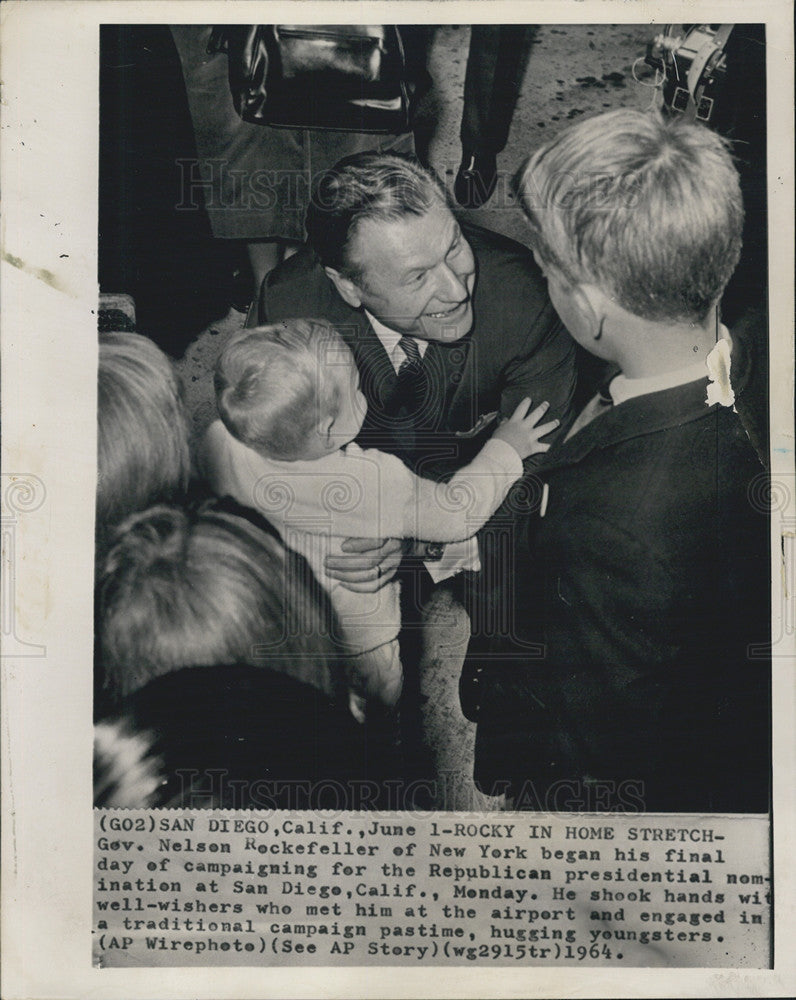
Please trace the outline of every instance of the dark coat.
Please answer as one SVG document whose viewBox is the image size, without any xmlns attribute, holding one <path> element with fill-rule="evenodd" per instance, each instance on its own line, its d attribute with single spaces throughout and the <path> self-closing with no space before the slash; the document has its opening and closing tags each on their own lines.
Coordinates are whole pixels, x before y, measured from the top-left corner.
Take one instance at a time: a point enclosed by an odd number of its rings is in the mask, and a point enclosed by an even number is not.
<svg viewBox="0 0 796 1000">
<path fill-rule="evenodd" d="M 705 405 L 707 380 L 629 400 L 609 410 L 546 456 L 538 471 L 538 499 L 545 483 L 548 491 L 544 516 L 534 513 L 516 525 L 509 634 L 493 650 L 495 658 L 468 665 L 462 695 L 478 719 L 476 777 L 486 789 L 498 780 L 527 781 L 527 804 L 553 809 L 600 808 L 593 780 L 613 782 L 610 794 L 603 788 L 602 805 L 650 810 L 767 811 L 769 774 L 770 574 L 769 525 L 760 465 L 736 414 L 729 408 Z"/>
<path fill-rule="evenodd" d="M 272 272 L 263 283 L 254 321 L 262 325 L 288 318 L 316 317 L 334 324 L 352 351 L 361 374 L 361 387 L 368 401 L 368 416 L 356 443 L 397 454 L 428 476 L 443 475 L 468 462 L 494 428 L 490 426 L 484 434 L 465 437 L 481 416 L 497 411 L 508 417 L 524 396 L 550 403 L 550 418 L 567 419 L 575 385 L 575 348 L 548 299 L 545 283 L 529 250 L 511 239 L 465 223 L 461 227 L 475 254 L 477 277 L 473 298 L 474 322 L 469 334 L 454 344 L 429 343 L 423 362 L 429 381 L 429 396 L 412 455 L 406 453 L 389 406 L 397 378 L 390 360 L 362 309 L 354 309 L 343 301 L 309 247 L 301 251 Z"/>
<path fill-rule="evenodd" d="M 225 665 L 182 668 L 154 679 L 123 701 L 116 713 L 102 720 L 118 738 L 109 744 L 106 736 L 95 759 L 95 805 L 112 808 L 122 801 L 131 807 L 173 808 L 352 809 L 379 807 L 386 790 L 380 783 L 395 775 L 388 731 L 356 724 L 348 711 L 315 688 L 265 666 Z M 132 746 L 118 737 L 138 737 Z"/>
</svg>

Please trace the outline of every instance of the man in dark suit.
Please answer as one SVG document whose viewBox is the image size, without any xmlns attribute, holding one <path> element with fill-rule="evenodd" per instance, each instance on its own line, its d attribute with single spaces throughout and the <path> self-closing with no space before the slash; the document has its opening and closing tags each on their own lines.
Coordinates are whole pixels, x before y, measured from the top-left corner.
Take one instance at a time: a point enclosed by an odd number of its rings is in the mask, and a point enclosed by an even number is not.
<svg viewBox="0 0 796 1000">
<path fill-rule="evenodd" d="M 358 366 L 369 413 L 356 443 L 398 454 L 420 474 L 441 479 L 472 458 L 501 416 L 508 416 L 525 396 L 550 403 L 550 415 L 566 424 L 575 383 L 574 348 L 550 304 L 542 277 L 528 250 L 513 241 L 477 227 L 460 225 L 447 205 L 444 189 L 434 174 L 399 156 L 365 153 L 340 161 L 318 183 L 307 215 L 308 246 L 267 276 L 250 325 L 312 315 L 333 322 L 351 349 Z M 392 576 L 402 555 L 398 544 L 388 539 L 384 544 L 354 543 L 349 563 L 330 564 L 330 570 L 353 588 L 371 589 Z M 444 554 L 433 544 L 422 553 L 439 561 L 437 578 L 477 565 L 471 546 L 448 546 Z"/>
<path fill-rule="evenodd" d="M 560 810 L 767 811 L 769 800 L 769 531 L 760 464 L 734 408 L 733 380 L 744 362 L 718 318 L 717 303 L 739 257 L 743 210 L 736 170 L 722 140 L 706 128 L 625 109 L 599 116 L 567 130 L 532 156 L 523 174 L 521 192 L 535 254 L 547 277 L 551 299 L 574 339 L 619 372 L 579 415 L 563 441 L 537 467 L 539 508 L 516 529 L 512 629 L 489 657 L 468 663 L 462 681 L 463 705 L 477 722 L 476 779 L 485 791 L 510 785 L 518 808 Z"/>
</svg>

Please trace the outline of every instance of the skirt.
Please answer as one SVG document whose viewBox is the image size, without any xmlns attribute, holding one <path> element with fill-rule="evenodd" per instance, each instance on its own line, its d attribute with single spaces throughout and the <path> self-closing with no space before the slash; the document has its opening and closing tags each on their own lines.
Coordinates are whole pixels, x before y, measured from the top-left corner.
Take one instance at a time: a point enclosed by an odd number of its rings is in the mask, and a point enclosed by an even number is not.
<svg viewBox="0 0 796 1000">
<path fill-rule="evenodd" d="M 183 209 L 206 208 L 214 236 L 227 239 L 304 241 L 304 220 L 314 178 L 344 157 L 365 150 L 411 154 L 415 151 L 413 134 L 387 135 L 329 130 L 293 129 L 254 125 L 243 121 L 235 111 L 229 87 L 227 57 L 225 53 L 207 54 L 206 47 L 211 31 L 210 25 L 171 25 L 171 31 L 180 57 L 195 136 L 197 159 L 180 160 Z"/>
</svg>

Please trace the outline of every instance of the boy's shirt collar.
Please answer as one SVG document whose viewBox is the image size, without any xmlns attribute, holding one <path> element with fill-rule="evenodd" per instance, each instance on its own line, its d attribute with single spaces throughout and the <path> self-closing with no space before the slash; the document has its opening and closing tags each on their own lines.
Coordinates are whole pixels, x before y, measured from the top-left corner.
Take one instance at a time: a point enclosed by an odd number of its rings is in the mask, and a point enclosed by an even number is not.
<svg viewBox="0 0 796 1000">
<path fill-rule="evenodd" d="M 732 343 L 728 330 L 722 324 L 719 329 L 720 335 L 719 340 L 707 357 L 691 365 L 658 375 L 641 378 L 631 379 L 620 373 L 611 380 L 608 390 L 614 405 L 618 405 L 625 401 L 639 396 L 661 391 L 709 377 L 713 380 L 712 373 L 715 367 L 723 367 L 725 357 L 729 376 L 729 359 Z"/>
</svg>

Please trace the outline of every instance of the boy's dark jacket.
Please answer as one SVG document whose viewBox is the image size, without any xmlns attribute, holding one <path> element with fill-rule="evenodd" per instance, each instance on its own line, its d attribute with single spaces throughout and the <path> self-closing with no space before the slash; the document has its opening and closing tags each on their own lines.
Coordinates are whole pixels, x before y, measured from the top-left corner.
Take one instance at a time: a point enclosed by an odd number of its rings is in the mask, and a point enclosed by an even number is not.
<svg viewBox="0 0 796 1000">
<path fill-rule="evenodd" d="M 466 711 L 478 720 L 476 776 L 486 791 L 501 779 L 532 782 L 528 796 L 559 796 L 542 808 L 596 808 L 594 780 L 610 782 L 613 791 L 602 790 L 602 804 L 621 808 L 623 795 L 648 810 L 768 811 L 769 735 L 770 546 L 765 474 L 736 413 L 726 406 L 706 406 L 707 379 L 629 400 L 609 410 L 546 456 L 538 470 L 537 497 L 547 485 L 546 511 L 519 520 L 508 581 L 509 631 L 488 655 L 466 665 L 461 689 Z M 570 792 L 557 782 L 577 782 Z"/>
</svg>

